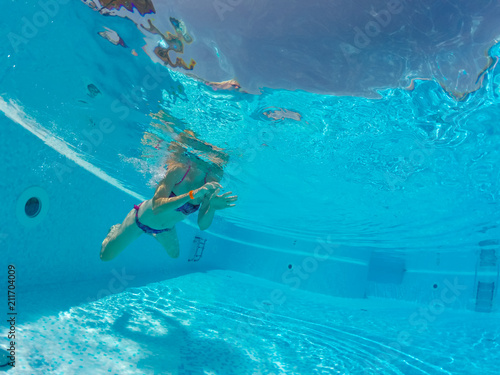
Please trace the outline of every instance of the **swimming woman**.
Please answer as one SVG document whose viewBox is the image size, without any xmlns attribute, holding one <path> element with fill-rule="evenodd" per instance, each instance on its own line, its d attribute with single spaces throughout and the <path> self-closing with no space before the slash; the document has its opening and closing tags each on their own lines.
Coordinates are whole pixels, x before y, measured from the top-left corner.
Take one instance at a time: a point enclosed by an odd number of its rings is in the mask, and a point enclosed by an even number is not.
<svg viewBox="0 0 500 375">
<path fill-rule="evenodd" d="M 103 242 L 100 255 L 101 260 L 108 261 L 114 258 L 143 233 L 152 235 L 165 249 L 168 255 L 176 259 L 179 255 L 179 244 L 175 227 L 176 223 L 199 210 L 198 217 L 198 225 L 201 230 L 205 230 L 211 225 L 215 211 L 234 206 L 238 196 L 229 196 L 232 192 L 216 195 L 222 187 L 219 182 L 222 178 L 222 167 L 216 163 L 207 162 L 189 152 L 176 152 L 174 157 L 170 159 L 166 175 L 159 184 L 152 199 L 147 200 L 135 206 L 128 214 L 122 223 L 113 225 Z"/>
</svg>

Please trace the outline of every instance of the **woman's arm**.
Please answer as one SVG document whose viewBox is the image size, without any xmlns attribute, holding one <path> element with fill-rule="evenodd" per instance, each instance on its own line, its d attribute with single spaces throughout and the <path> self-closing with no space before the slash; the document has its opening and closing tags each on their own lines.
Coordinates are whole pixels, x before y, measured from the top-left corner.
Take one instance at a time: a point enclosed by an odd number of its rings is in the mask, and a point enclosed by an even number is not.
<svg viewBox="0 0 500 375">
<path fill-rule="evenodd" d="M 215 212 L 214 208 L 210 206 L 210 197 L 206 196 L 202 203 L 200 209 L 198 216 L 198 225 L 201 231 L 205 230 L 209 228 L 213 220 Z"/>
<path fill-rule="evenodd" d="M 221 195 L 216 195 L 220 189 L 218 189 L 212 194 L 207 194 L 202 204 L 198 217 L 198 223 L 200 230 L 206 230 L 212 223 L 215 211 L 235 206 L 234 202 L 237 200 L 237 196 L 228 196 L 233 192 L 228 192 Z"/>
<path fill-rule="evenodd" d="M 156 189 L 154 196 L 152 200 L 152 208 L 154 213 L 157 214 L 172 209 L 172 210 L 181 206 L 185 203 L 190 200 L 189 194 L 185 194 L 178 196 L 170 198 L 169 196 L 176 182 L 181 179 L 183 170 L 177 167 L 174 167 L 166 171 L 167 173 Z"/>
<path fill-rule="evenodd" d="M 153 209 L 153 213 L 156 215 L 166 211 L 175 210 L 183 205 L 187 202 L 192 200 L 188 193 L 173 197 L 163 197 L 153 198 L 153 203 L 152 205 Z"/>
<path fill-rule="evenodd" d="M 191 200 L 189 193 L 184 194 L 174 197 L 169 197 L 170 194 L 176 182 L 182 178 L 184 171 L 179 168 L 172 168 L 167 174 L 158 187 L 152 200 L 152 206 L 154 214 L 159 214 L 166 211 L 173 210 L 180 207 Z M 194 198 L 199 198 L 216 189 L 220 184 L 214 183 L 208 183 L 193 191 Z"/>
</svg>

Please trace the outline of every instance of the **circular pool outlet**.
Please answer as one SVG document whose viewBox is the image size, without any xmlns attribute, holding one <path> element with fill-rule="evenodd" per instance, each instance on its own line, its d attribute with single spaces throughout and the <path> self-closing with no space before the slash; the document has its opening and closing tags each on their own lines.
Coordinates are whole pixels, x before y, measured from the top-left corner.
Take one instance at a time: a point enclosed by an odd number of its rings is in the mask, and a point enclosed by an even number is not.
<svg viewBox="0 0 500 375">
<path fill-rule="evenodd" d="M 9 357 L 9 352 L 2 347 L 0 347 L 0 371 L 8 366 L 9 360 L 8 355 Z"/>
<path fill-rule="evenodd" d="M 33 186 L 26 189 L 18 198 L 16 212 L 19 222 L 24 225 L 30 227 L 39 224 L 46 216 L 49 206 L 49 196 L 45 189 L 37 186 Z"/>
<path fill-rule="evenodd" d="M 36 197 L 29 198 L 25 205 L 25 212 L 28 217 L 33 218 L 37 216 L 40 213 L 41 209 L 41 204 L 40 200 Z"/>
</svg>

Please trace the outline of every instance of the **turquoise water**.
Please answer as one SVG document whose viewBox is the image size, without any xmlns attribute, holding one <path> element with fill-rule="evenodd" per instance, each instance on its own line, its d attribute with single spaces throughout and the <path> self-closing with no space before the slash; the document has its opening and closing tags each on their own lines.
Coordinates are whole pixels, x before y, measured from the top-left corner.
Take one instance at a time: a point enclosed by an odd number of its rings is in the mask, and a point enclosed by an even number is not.
<svg viewBox="0 0 500 375">
<path fill-rule="evenodd" d="M 207 273 L 195 273 L 140 287 L 131 287 L 124 292 L 66 309 L 46 311 L 47 299 L 54 291 L 50 289 L 38 295 L 41 299 L 29 306 L 30 318 L 43 310 L 43 315 L 24 325 L 21 334 L 26 338 L 17 356 L 27 359 L 12 373 L 21 374 L 180 374 L 476 374 L 494 374 L 497 370 L 500 332 L 496 315 L 474 320 L 476 313 L 448 310 L 424 327 L 420 324 L 413 324 L 412 317 L 420 307 L 413 304 L 380 299 L 362 300 L 344 299 L 288 290 L 277 284 L 229 271 L 214 271 Z M 90 284 L 75 286 L 74 296 L 97 289 Z M 59 301 L 59 308 L 72 302 Z"/>
<path fill-rule="evenodd" d="M 177 134 L 186 129 L 193 130 L 201 140 L 223 148 L 230 156 L 223 185 L 240 195 L 239 209 L 222 211 L 223 220 L 260 232 L 277 233 L 310 240 L 330 235 L 339 243 L 407 251 L 439 247 L 446 251 L 467 251 L 481 240 L 498 237 L 498 162 L 496 116 L 498 112 L 498 47 L 483 51 L 491 56 L 481 77 L 481 86 L 458 102 L 435 81 L 416 81 L 412 90 L 401 88 L 375 89 L 378 99 L 326 95 L 297 91 L 261 88 L 260 95 L 213 89 L 202 81 L 184 75 L 185 70 L 170 71 L 156 63 L 142 49 L 145 37 L 149 44 L 151 35 L 121 17 L 105 17 L 82 4 L 61 8 L 52 25 L 40 29 L 38 34 L 25 44 L 16 45 L 18 53 L 7 40 L 3 52 L 5 66 L 2 84 L 2 111 L 32 118 L 38 124 L 29 126 L 50 144 L 85 168 L 119 186 L 143 197 L 149 197 L 164 170 L 167 144 Z M 106 28 L 115 30 L 126 42 L 127 48 L 116 46 L 97 34 Z M 21 32 L 20 23 L 3 29 Z M 66 33 L 68 23 L 79 33 Z M 49 178 L 65 178 L 62 166 L 60 174 Z M 187 60 L 190 46 L 186 45 L 184 56 Z M 102 125 L 107 132 L 96 135 Z M 12 4 L 20 12 L 24 5 Z M 151 118 L 161 111 L 163 118 Z M 39 8 L 33 7 L 26 10 L 35 13 Z"/>
<path fill-rule="evenodd" d="M 56 10 L 30 34 L 23 16 L 32 23 L 43 9 L 39 3 L 9 2 L 1 29 L 0 111 L 6 126 L 22 127 L 61 155 L 57 162 L 46 160 L 42 151 L 11 145 L 40 158 L 41 167 L 33 171 L 36 178 L 75 193 L 91 207 L 93 198 L 67 184 L 74 164 L 137 200 L 149 199 L 164 173 L 168 144 L 187 131 L 194 131 L 198 139 L 224 149 L 229 157 L 222 185 L 239 195 L 238 206 L 218 213 L 210 230 L 213 235 L 266 248 L 269 235 L 306 245 L 325 238 L 338 247 L 351 246 L 353 263 L 368 267 L 370 251 L 435 261 L 436 269 L 427 274 L 417 265 L 403 293 L 394 285 L 393 299 L 342 299 L 299 291 L 231 271 L 195 273 L 150 284 L 143 282 L 113 295 L 87 302 L 88 293 L 98 295 L 100 283 L 24 290 L 24 322 L 19 327 L 23 345 L 17 349 L 21 364 L 10 373 L 35 374 L 493 374 L 497 373 L 499 337 L 498 313 L 484 314 L 448 308 L 420 325 L 412 316 L 437 307 L 404 302 L 436 297 L 435 275 L 457 272 L 472 279 L 469 286 L 470 301 L 461 301 L 461 306 L 475 306 L 477 273 L 484 248 L 491 267 L 487 271 L 498 287 L 500 168 L 499 158 L 500 72 L 496 4 L 472 5 L 458 1 L 455 14 L 443 3 L 418 2 L 415 13 L 401 12 L 412 20 L 397 18 L 360 53 L 363 58 L 338 65 L 337 56 L 323 55 L 325 46 L 351 42 L 354 27 L 366 24 L 371 7 L 343 8 L 346 34 L 313 39 L 307 37 L 331 27 L 312 14 L 299 32 L 268 34 L 285 22 L 269 9 L 263 12 L 262 3 L 233 4 L 217 24 L 207 24 L 193 2 L 156 2 L 157 14 L 121 9 L 112 12 L 93 10 L 89 1 L 70 3 L 59 1 Z M 176 17 L 184 51 L 171 56 L 197 60 L 193 70 L 163 66 L 152 49 L 169 46 L 159 35 L 144 28 L 150 18 L 163 33 L 177 33 L 170 17 Z M 61 256 L 57 236 L 71 242 L 72 231 L 62 231 L 28 255 L 38 272 L 48 256 Z M 237 78 L 242 90 L 223 90 L 210 83 Z M 23 166 L 24 160 L 11 160 L 9 152 L 2 153 L 2 165 L 10 171 Z M 291 247 L 282 253 L 285 268 L 290 255 L 307 257 L 309 253 Z M 109 213 L 92 212 L 103 228 L 112 224 Z M 262 27 L 245 40 L 242 30 L 260 20 Z M 285 299 L 268 303 L 273 290 L 283 288 Z M 333 277 L 318 282 L 326 295 L 332 288 Z M 256 258 L 255 273 L 274 262 Z M 246 229 L 250 235 L 243 241 L 232 228 Z M 185 147 L 206 157 L 196 144 L 184 143 Z M 18 187 L 4 181 L 1 188 L 9 192 Z M 309 55 L 292 47 L 306 45 Z M 439 269 L 441 256 L 449 262 Z M 446 27 L 448 18 L 457 27 Z M 60 215 L 69 224 L 75 219 Z M 493 288 L 491 302 L 499 294 Z M 1 232 L 0 242 L 10 234 Z M 216 11 L 205 18 L 221 16 Z"/>
</svg>

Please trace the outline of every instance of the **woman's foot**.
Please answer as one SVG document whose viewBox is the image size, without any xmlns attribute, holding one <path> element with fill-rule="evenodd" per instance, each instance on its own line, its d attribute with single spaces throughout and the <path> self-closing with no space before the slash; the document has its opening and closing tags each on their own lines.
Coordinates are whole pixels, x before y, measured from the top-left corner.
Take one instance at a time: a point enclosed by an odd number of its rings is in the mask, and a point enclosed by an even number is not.
<svg viewBox="0 0 500 375">
<path fill-rule="evenodd" d="M 122 224 L 116 224 L 112 226 L 111 226 L 105 239 L 103 240 L 101 250 L 103 250 L 114 234 L 118 228 Z"/>
<path fill-rule="evenodd" d="M 112 226 L 111 226 L 108 232 L 108 236 L 113 235 L 113 234 L 118 227 L 120 227 L 121 224 L 116 224 Z"/>
</svg>

